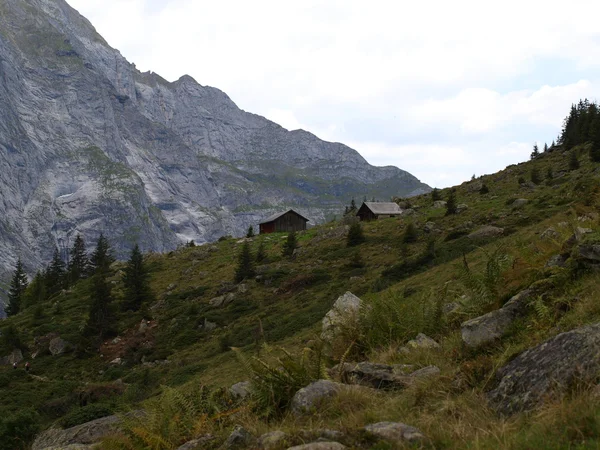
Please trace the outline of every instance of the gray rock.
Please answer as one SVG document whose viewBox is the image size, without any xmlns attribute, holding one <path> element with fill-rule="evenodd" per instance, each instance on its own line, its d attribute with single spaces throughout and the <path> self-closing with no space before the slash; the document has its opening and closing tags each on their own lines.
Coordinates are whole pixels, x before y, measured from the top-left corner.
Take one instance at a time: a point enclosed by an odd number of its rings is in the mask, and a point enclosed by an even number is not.
<svg viewBox="0 0 600 450">
<path fill-rule="evenodd" d="M 15 363 L 19 364 L 24 359 L 21 350 L 17 349 L 14 349 L 12 353 L 7 356 L 1 359 L 3 365 L 12 365 Z"/>
<path fill-rule="evenodd" d="M 442 200 L 438 200 L 433 203 L 433 207 L 436 209 L 439 209 L 446 208 L 447 204 L 447 202 Z"/>
<path fill-rule="evenodd" d="M 229 389 L 230 394 L 235 398 L 244 399 L 250 394 L 251 390 L 251 381 L 242 381 L 244 382 L 239 382 L 231 386 Z"/>
<path fill-rule="evenodd" d="M 222 307 L 224 303 L 225 299 L 225 296 L 223 295 L 221 296 L 215 297 L 209 300 L 209 302 L 210 306 L 215 307 Z"/>
<path fill-rule="evenodd" d="M 347 292 L 338 298 L 334 304 L 331 310 L 327 313 L 322 322 L 322 329 L 321 338 L 327 341 L 332 341 L 338 333 L 340 328 L 344 326 L 353 326 L 358 322 L 362 300 L 350 292 Z"/>
<path fill-rule="evenodd" d="M 206 445 L 215 439 L 213 435 L 208 434 L 199 438 L 189 441 L 177 448 L 177 450 L 200 450 L 206 448 Z"/>
<path fill-rule="evenodd" d="M 205 319 L 203 325 L 203 329 L 208 332 L 215 330 L 218 327 L 216 323 L 208 321 L 205 317 Z"/>
<path fill-rule="evenodd" d="M 460 306 L 459 304 L 455 302 L 451 302 L 444 305 L 443 304 L 442 310 L 443 314 L 448 315 L 460 310 Z"/>
<path fill-rule="evenodd" d="M 467 192 L 469 192 L 471 193 L 480 191 L 483 186 L 483 182 L 480 180 L 476 180 L 478 181 L 473 181 L 468 183 L 467 186 Z"/>
<path fill-rule="evenodd" d="M 516 199 L 511 205 L 512 209 L 519 209 L 523 207 L 529 202 L 527 199 L 519 198 L 520 199 Z"/>
<path fill-rule="evenodd" d="M 428 221 L 430 222 L 426 222 L 423 229 L 425 233 L 430 233 L 436 230 L 436 225 L 434 222 Z"/>
<path fill-rule="evenodd" d="M 236 426 L 223 445 L 223 448 L 228 449 L 241 449 L 250 448 L 254 446 L 257 440 L 246 430 L 240 426 Z"/>
<path fill-rule="evenodd" d="M 344 366 L 342 372 L 342 378 L 346 383 L 357 384 L 377 389 L 393 390 L 394 389 L 405 389 L 412 381 L 405 375 L 398 375 L 390 365 L 380 364 L 368 362 L 362 362 L 355 365 L 349 364 Z"/>
<path fill-rule="evenodd" d="M 543 232 L 542 232 L 540 236 L 543 240 L 544 239 L 556 240 L 560 238 L 560 233 L 555 230 L 556 229 L 550 227 Z"/>
<path fill-rule="evenodd" d="M 499 383 L 498 387 L 489 393 L 488 397 L 492 405 L 502 414 L 510 414 L 539 406 L 544 400 L 555 395 L 559 395 L 569 390 L 574 383 L 595 381 L 600 375 L 600 323 L 597 323 L 560 334 L 533 348 L 522 353 L 497 372 Z"/>
<path fill-rule="evenodd" d="M 459 214 L 467 210 L 468 209 L 468 205 L 466 204 L 458 204 L 456 208 L 456 213 Z"/>
<path fill-rule="evenodd" d="M 71 344 L 64 340 L 58 337 L 51 340 L 49 344 L 49 349 L 50 353 L 54 356 L 63 354 L 71 348 Z"/>
<path fill-rule="evenodd" d="M 514 296 L 502 308 L 462 323 L 461 327 L 461 331 L 463 342 L 469 347 L 473 348 L 488 344 L 502 337 L 507 333 L 514 321 L 526 311 L 528 300 L 534 292 L 531 290 L 527 289 Z"/>
<path fill-rule="evenodd" d="M 312 442 L 314 443 L 305 444 L 288 448 L 288 450 L 343 450 L 347 448 L 347 447 L 337 442 Z"/>
<path fill-rule="evenodd" d="M 289 435 L 282 431 L 278 430 L 266 433 L 260 436 L 258 440 L 258 448 L 266 450 L 270 450 L 278 448 L 286 444 L 289 439 Z"/>
<path fill-rule="evenodd" d="M 319 380 L 299 390 L 294 396 L 291 403 L 291 410 L 295 415 L 309 414 L 319 407 L 323 402 L 338 395 L 339 392 L 346 388 L 343 384 L 334 382 L 327 380 Z"/>
<path fill-rule="evenodd" d="M 567 259 L 564 255 L 555 255 L 550 258 L 545 265 L 545 267 L 549 268 L 554 267 L 564 267 Z"/>
<path fill-rule="evenodd" d="M 405 346 L 402 347 L 398 350 L 402 353 L 408 354 L 414 350 L 425 349 L 437 349 L 441 346 L 434 340 L 422 333 L 419 333 L 416 338 L 407 342 Z"/>
<path fill-rule="evenodd" d="M 380 422 L 374 424 L 368 425 L 364 427 L 366 432 L 380 439 L 393 443 L 412 442 L 424 440 L 425 436 L 417 428 L 397 422 Z"/>
<path fill-rule="evenodd" d="M 504 233 L 504 229 L 499 227 L 491 226 L 484 226 L 473 232 L 467 236 L 471 239 L 489 238 L 493 237 L 502 236 Z"/>
<path fill-rule="evenodd" d="M 590 263 L 594 263 L 595 264 L 600 263 L 600 244 L 583 244 L 578 247 L 578 257 L 585 260 Z"/>
<path fill-rule="evenodd" d="M 441 373 L 440 369 L 436 366 L 431 365 L 433 366 L 428 366 L 420 369 L 409 374 L 410 377 L 415 378 L 419 378 L 419 379 L 432 377 L 437 376 Z"/>
</svg>

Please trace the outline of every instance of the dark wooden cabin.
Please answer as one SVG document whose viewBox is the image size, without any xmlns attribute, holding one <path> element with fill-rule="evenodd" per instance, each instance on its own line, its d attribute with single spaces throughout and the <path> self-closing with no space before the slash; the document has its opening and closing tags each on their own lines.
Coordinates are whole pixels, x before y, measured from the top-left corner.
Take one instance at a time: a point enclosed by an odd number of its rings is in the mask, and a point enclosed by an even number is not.
<svg viewBox="0 0 600 450">
<path fill-rule="evenodd" d="M 260 230 L 260 234 L 266 234 L 276 232 L 286 232 L 306 230 L 306 226 L 308 219 L 291 209 L 290 210 L 272 215 L 259 223 Z"/>
<path fill-rule="evenodd" d="M 398 217 L 403 212 L 397 203 L 391 202 L 364 202 L 359 209 L 356 214 L 360 219 L 362 221 L 376 220 L 381 218 Z"/>
</svg>

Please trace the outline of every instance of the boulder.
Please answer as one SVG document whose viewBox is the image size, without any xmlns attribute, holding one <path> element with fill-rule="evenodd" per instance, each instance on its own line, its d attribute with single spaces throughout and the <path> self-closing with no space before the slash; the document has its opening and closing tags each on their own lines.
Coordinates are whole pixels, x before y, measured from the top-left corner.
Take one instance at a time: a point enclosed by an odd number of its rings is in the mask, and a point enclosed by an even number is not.
<svg viewBox="0 0 600 450">
<path fill-rule="evenodd" d="M 19 364 L 24 359 L 22 353 L 23 352 L 19 349 L 15 349 L 11 352 L 12 353 L 1 359 L 2 363 L 2 365 L 12 365 L 15 363 Z"/>
<path fill-rule="evenodd" d="M 208 321 L 206 317 L 202 326 L 203 329 L 208 332 L 215 330 L 218 327 L 216 323 Z"/>
<path fill-rule="evenodd" d="M 255 437 L 241 426 L 236 426 L 223 445 L 223 448 L 228 449 L 238 449 L 253 448 L 256 442 Z"/>
<path fill-rule="evenodd" d="M 424 440 L 425 436 L 417 428 L 398 422 L 378 422 L 380 423 L 371 424 L 364 427 L 364 430 L 369 434 L 379 439 L 387 441 L 393 444 L 399 444 L 405 442 L 412 442 Z"/>
<path fill-rule="evenodd" d="M 461 327 L 461 331 L 463 342 L 469 347 L 476 348 L 490 343 L 504 336 L 508 331 L 515 320 L 522 315 L 523 315 L 527 308 L 528 300 L 533 294 L 533 290 L 527 289 L 519 293 L 510 299 L 502 308 L 462 323 Z"/>
<path fill-rule="evenodd" d="M 434 222 L 428 221 L 430 222 L 426 222 L 423 229 L 425 233 L 430 233 L 436 230 L 436 225 Z"/>
<path fill-rule="evenodd" d="M 281 446 L 285 445 L 287 440 L 289 439 L 289 435 L 282 431 L 277 430 L 270 432 L 266 433 L 260 436 L 258 440 L 258 448 L 267 450 L 280 448 Z"/>
<path fill-rule="evenodd" d="M 177 450 L 194 450 L 206 448 L 207 444 L 215 439 L 213 435 L 208 434 L 199 438 L 189 441 L 177 448 Z"/>
<path fill-rule="evenodd" d="M 400 348 L 399 351 L 401 353 L 407 354 L 414 350 L 423 349 L 436 349 L 440 348 L 439 344 L 434 340 L 422 333 L 419 333 L 414 339 L 407 342 L 406 345 Z"/>
<path fill-rule="evenodd" d="M 466 204 L 458 204 L 456 208 L 456 213 L 459 214 L 467 210 L 468 209 L 468 205 Z"/>
<path fill-rule="evenodd" d="M 436 209 L 439 209 L 446 208 L 447 204 L 447 202 L 442 200 L 438 200 L 433 203 L 433 207 Z"/>
<path fill-rule="evenodd" d="M 550 227 L 543 232 L 542 232 L 540 236 L 542 239 L 546 239 L 555 240 L 559 239 L 561 235 L 555 229 Z"/>
<path fill-rule="evenodd" d="M 298 415 L 310 413 L 320 406 L 325 400 L 330 399 L 338 395 L 340 391 L 347 387 L 343 384 L 334 382 L 327 380 L 319 380 L 299 390 L 294 396 L 291 403 L 291 409 L 294 414 Z"/>
<path fill-rule="evenodd" d="M 483 186 L 483 182 L 480 180 L 476 180 L 478 181 L 472 181 L 467 184 L 467 186 L 466 190 L 471 193 L 480 191 L 481 190 Z"/>
<path fill-rule="evenodd" d="M 600 263 L 600 244 L 596 243 L 594 244 L 583 244 L 578 247 L 578 257 L 584 260 L 589 263 L 596 264 Z"/>
<path fill-rule="evenodd" d="M 229 392 L 232 397 L 239 399 L 245 399 L 249 394 L 250 396 L 251 382 L 249 381 L 242 381 L 244 382 L 239 382 L 233 385 L 229 388 Z"/>
<path fill-rule="evenodd" d="M 214 307 L 224 307 L 231 303 L 235 300 L 235 294 L 234 294 L 230 292 L 224 295 L 221 295 L 217 297 L 215 297 L 210 300 L 209 299 L 209 304 Z"/>
<path fill-rule="evenodd" d="M 499 383 L 495 389 L 488 393 L 488 397 L 492 405 L 502 414 L 510 414 L 533 408 L 541 404 L 547 398 L 567 392 L 576 383 L 594 382 L 600 375 L 600 322 L 560 334 L 522 353 L 498 371 L 497 376 Z"/>
<path fill-rule="evenodd" d="M 292 447 L 288 448 L 288 450 L 343 450 L 347 448 L 347 447 L 337 442 L 315 442 Z"/>
<path fill-rule="evenodd" d="M 344 326 L 356 326 L 359 318 L 360 310 L 362 304 L 362 300 L 350 292 L 346 292 L 336 300 L 331 310 L 327 313 L 322 322 L 322 329 L 321 338 L 331 342 L 336 336 L 340 328 Z"/>
<path fill-rule="evenodd" d="M 37 436 L 32 446 L 32 450 L 41 450 L 55 447 L 60 448 L 64 448 L 70 445 L 88 445 L 100 442 L 105 437 L 113 433 L 118 430 L 118 426 L 121 420 L 118 416 L 113 415 L 105 417 L 73 427 L 64 430 L 60 429 L 52 428 L 43 432 Z"/>
<path fill-rule="evenodd" d="M 368 362 L 361 362 L 355 365 L 348 364 L 343 367 L 342 371 L 343 380 L 348 383 L 352 384 L 356 384 L 369 387 L 376 389 L 384 389 L 389 390 L 406 388 L 410 383 L 410 378 L 405 375 L 399 375 L 394 372 L 392 366 L 388 365 Z"/>
<path fill-rule="evenodd" d="M 563 255 L 558 254 L 553 256 L 546 262 L 545 266 L 546 268 L 557 267 L 564 267 L 566 263 L 567 258 Z"/>
<path fill-rule="evenodd" d="M 511 206 L 512 206 L 512 209 L 519 209 L 525 206 L 528 202 L 528 200 L 526 199 L 521 198 L 514 200 L 514 201 Z"/>
<path fill-rule="evenodd" d="M 436 366 L 431 365 L 433 366 L 428 366 L 420 369 L 409 374 L 410 377 L 415 379 L 419 378 L 419 379 L 437 376 L 441 373 L 440 369 Z"/>
<path fill-rule="evenodd" d="M 59 337 L 56 337 L 49 342 L 49 351 L 53 356 L 60 355 L 64 353 L 71 347 L 70 343 L 66 341 Z"/>
<path fill-rule="evenodd" d="M 474 239 L 488 238 L 500 236 L 504 234 L 504 229 L 499 227 L 491 226 L 484 226 L 469 234 L 467 238 Z"/>
</svg>

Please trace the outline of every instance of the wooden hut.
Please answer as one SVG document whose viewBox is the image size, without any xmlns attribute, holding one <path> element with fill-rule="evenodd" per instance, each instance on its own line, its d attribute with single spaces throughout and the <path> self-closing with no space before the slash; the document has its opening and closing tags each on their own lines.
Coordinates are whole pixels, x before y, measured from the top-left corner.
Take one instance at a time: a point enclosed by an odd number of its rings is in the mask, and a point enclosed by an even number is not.
<svg viewBox="0 0 600 450">
<path fill-rule="evenodd" d="M 295 211 L 291 209 L 290 210 L 272 215 L 259 223 L 260 230 L 260 234 L 266 234 L 276 232 L 286 232 L 306 230 L 306 225 L 309 220 Z"/>
<path fill-rule="evenodd" d="M 402 210 L 396 202 L 364 202 L 359 209 L 356 214 L 360 219 L 362 221 L 376 220 L 381 218 L 398 217 L 402 212 Z"/>
</svg>

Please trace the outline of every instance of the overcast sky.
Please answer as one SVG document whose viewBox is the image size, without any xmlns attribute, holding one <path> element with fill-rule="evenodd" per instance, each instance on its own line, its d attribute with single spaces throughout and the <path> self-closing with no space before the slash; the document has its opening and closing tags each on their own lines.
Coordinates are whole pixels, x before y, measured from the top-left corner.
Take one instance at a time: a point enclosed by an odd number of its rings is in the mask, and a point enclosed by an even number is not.
<svg viewBox="0 0 600 450">
<path fill-rule="evenodd" d="M 99 33 L 142 71 L 151 70 L 172 81 L 187 73 L 200 83 L 224 90 L 241 109 L 263 115 L 289 129 L 303 128 L 326 140 L 342 142 L 359 151 L 373 165 L 398 165 L 432 186 L 443 187 L 460 183 L 475 175 L 491 173 L 528 158 L 535 141 L 542 145 L 555 139 L 571 104 L 581 98 L 600 99 L 600 1 L 490 1 L 436 0 L 410 1 L 346 0 L 66 0 L 93 23 Z"/>
</svg>

